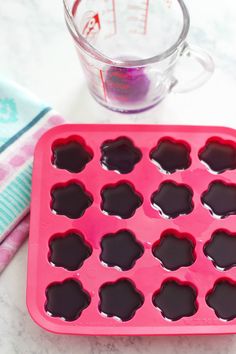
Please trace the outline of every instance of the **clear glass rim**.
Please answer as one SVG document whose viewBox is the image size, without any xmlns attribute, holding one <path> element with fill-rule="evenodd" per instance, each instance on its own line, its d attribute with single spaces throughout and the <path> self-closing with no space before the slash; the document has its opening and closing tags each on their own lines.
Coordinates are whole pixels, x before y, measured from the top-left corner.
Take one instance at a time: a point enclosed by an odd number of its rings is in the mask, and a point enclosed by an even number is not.
<svg viewBox="0 0 236 354">
<path fill-rule="evenodd" d="M 152 57 L 144 59 L 126 61 L 115 59 L 110 58 L 97 49 L 86 40 L 80 33 L 78 29 L 74 24 L 74 21 L 70 10 L 67 4 L 67 0 L 63 0 L 65 12 L 66 23 L 71 34 L 76 42 L 87 54 L 91 56 L 95 59 L 102 62 L 107 65 L 127 67 L 147 66 L 147 65 L 159 62 L 167 58 L 173 54 L 185 41 L 190 27 L 190 16 L 187 8 L 183 0 L 177 0 L 181 8 L 183 17 L 183 27 L 179 37 L 177 41 L 168 49 L 162 53 Z"/>
</svg>

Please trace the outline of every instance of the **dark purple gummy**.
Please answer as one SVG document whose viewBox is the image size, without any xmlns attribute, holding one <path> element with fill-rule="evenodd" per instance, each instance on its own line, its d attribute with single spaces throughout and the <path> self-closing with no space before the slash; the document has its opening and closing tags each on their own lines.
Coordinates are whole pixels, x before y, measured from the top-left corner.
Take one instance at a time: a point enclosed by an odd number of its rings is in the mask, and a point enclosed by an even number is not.
<svg viewBox="0 0 236 354">
<path fill-rule="evenodd" d="M 68 218 L 75 219 L 79 218 L 83 216 L 87 208 L 91 206 L 93 202 L 92 196 L 86 192 L 84 188 L 81 184 L 73 182 L 65 186 L 59 187 L 54 188 L 51 193 L 52 197 L 52 209 L 56 214 L 63 215 L 67 216 Z"/>
<path fill-rule="evenodd" d="M 228 184 L 221 181 L 215 181 L 210 184 L 208 189 L 202 196 L 201 200 L 203 205 L 208 209 L 209 209 L 212 215 L 218 218 L 224 218 L 236 214 L 236 184 Z"/>
<path fill-rule="evenodd" d="M 161 238 L 161 239 L 158 243 L 154 245 L 153 250 L 153 255 L 159 259 L 164 268 L 171 271 L 174 271 L 182 267 L 186 267 L 190 266 L 195 262 L 194 247 L 193 243 L 188 238 L 176 236 L 174 232 L 170 231 L 165 233 Z"/>
<path fill-rule="evenodd" d="M 120 320 L 124 322 L 130 320 L 134 317 L 137 310 L 143 305 L 144 301 L 143 295 L 136 289 L 132 282 L 127 279 L 122 279 L 112 283 L 107 283 L 103 285 L 100 289 L 99 294 L 100 297 L 99 310 L 102 314 L 108 317 L 112 317 Z"/>
<path fill-rule="evenodd" d="M 218 141 L 211 141 L 206 144 L 206 146 L 200 151 L 199 155 L 199 159 L 207 165 L 210 170 L 216 173 L 222 173 L 228 170 L 231 170 L 236 169 L 236 148 L 228 143 L 222 143 Z"/>
<path fill-rule="evenodd" d="M 76 141 L 71 141 L 67 143 L 54 146 L 53 151 L 53 164 L 58 168 L 67 170 L 72 173 L 78 173 L 82 171 L 86 167 L 87 163 L 91 161 L 93 157 L 92 153 L 87 151 L 83 145 Z"/>
<path fill-rule="evenodd" d="M 154 208 L 159 210 L 160 214 L 168 218 L 176 218 L 181 215 L 186 215 L 191 213 L 194 207 L 192 199 L 194 194 L 190 188 L 183 184 L 179 184 L 169 181 L 171 182 L 164 182 L 160 185 L 159 190 L 153 193 L 151 198 L 151 202 Z"/>
<path fill-rule="evenodd" d="M 51 239 L 49 245 L 50 251 L 49 258 L 49 262 L 53 264 L 54 266 L 58 267 L 62 267 L 70 271 L 75 271 L 82 267 L 83 264 L 86 259 L 89 258 L 92 253 L 91 247 L 87 244 L 82 236 L 76 233 L 72 232 L 64 236 L 56 236 Z"/>
<path fill-rule="evenodd" d="M 156 164 L 157 164 L 161 171 L 170 174 L 180 170 L 185 170 L 189 168 L 191 164 L 190 152 L 190 148 L 185 144 L 175 141 L 177 142 L 167 139 L 163 140 L 151 151 L 150 156 L 151 160 Z"/>
<path fill-rule="evenodd" d="M 204 250 L 205 255 L 212 261 L 215 267 L 221 270 L 227 270 L 235 266 L 236 266 L 236 235 L 223 230 L 217 230 L 212 236 L 211 240 L 205 245 Z"/>
<path fill-rule="evenodd" d="M 102 156 L 101 159 L 101 163 L 105 169 L 115 171 L 122 174 L 126 174 L 131 172 L 134 168 L 137 163 L 141 160 L 142 154 L 140 150 L 134 146 L 133 142 L 129 139 L 125 137 L 121 137 L 115 140 L 109 140 L 105 142 L 101 147 Z"/>
<path fill-rule="evenodd" d="M 136 262 L 144 253 L 144 249 L 140 242 L 137 241 L 133 233 L 127 230 L 121 230 L 114 234 L 109 234 L 104 236 L 101 242 L 101 246 L 102 250 L 100 257 L 100 259 L 106 266 L 111 267 L 117 267 L 122 270 L 125 271 L 132 269 Z"/>
<path fill-rule="evenodd" d="M 228 280 L 224 279 L 217 281 L 212 291 L 207 295 L 206 300 L 208 306 L 212 308 L 215 312 L 217 317 L 221 319 L 226 321 L 230 321 L 236 318 L 236 284 Z"/>
<path fill-rule="evenodd" d="M 123 219 L 127 219 L 132 217 L 135 213 L 137 208 L 141 206 L 143 202 L 143 198 L 135 191 L 132 185 L 126 182 L 122 182 L 115 185 L 108 186 L 103 189 L 101 193 L 102 199 L 101 209 L 107 214 L 117 216 Z"/>
<path fill-rule="evenodd" d="M 53 317 L 58 317 L 67 321 L 74 321 L 78 319 L 81 315 L 84 309 L 88 307 L 91 301 L 89 294 L 85 291 L 84 291 L 81 283 L 72 279 L 68 279 L 61 283 L 55 283 L 49 286 L 46 291 L 46 296 L 47 300 L 45 305 L 45 309 L 48 314 Z"/>
<path fill-rule="evenodd" d="M 197 295 L 196 290 L 191 286 L 182 284 L 174 280 L 168 280 L 162 284 L 161 289 L 156 292 L 153 296 L 153 302 L 154 306 L 160 310 L 163 317 L 169 320 L 174 321 L 180 320 L 181 318 L 193 316 L 197 311 L 197 305 L 196 301 Z"/>
</svg>

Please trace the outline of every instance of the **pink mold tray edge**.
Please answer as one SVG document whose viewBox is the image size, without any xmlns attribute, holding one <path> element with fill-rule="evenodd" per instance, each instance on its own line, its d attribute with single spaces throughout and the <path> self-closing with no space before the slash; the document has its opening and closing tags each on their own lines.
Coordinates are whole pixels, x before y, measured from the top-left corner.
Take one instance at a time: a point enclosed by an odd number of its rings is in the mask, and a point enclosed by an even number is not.
<svg viewBox="0 0 236 354">
<path fill-rule="evenodd" d="M 227 183 L 236 183 L 236 171 L 228 171 L 216 176 L 210 173 L 198 158 L 198 154 L 210 138 L 218 137 L 227 141 L 236 141 L 236 131 L 230 128 L 201 126 L 141 125 L 104 125 L 76 124 L 56 127 L 45 133 L 38 143 L 35 152 L 33 175 L 27 285 L 27 306 L 32 319 L 45 330 L 58 334 L 131 336 L 219 334 L 236 334 L 236 319 L 225 323 L 217 317 L 213 309 L 207 306 L 205 298 L 218 279 L 227 278 L 236 281 L 236 267 L 224 272 L 218 271 L 204 254 L 203 247 L 217 229 L 224 229 L 235 233 L 236 215 L 220 220 L 214 219 L 208 210 L 201 203 L 201 196 L 213 180 L 221 180 Z M 112 318 L 103 318 L 98 309 L 99 298 L 98 293 L 100 288 L 104 283 L 116 281 L 123 278 L 129 278 L 144 296 L 144 304 L 130 321 L 120 323 Z M 66 322 L 59 318 L 49 316 L 45 311 L 45 291 L 48 286 L 56 282 L 62 282 L 67 279 L 79 280 L 91 297 L 91 304 L 83 312 L 80 318 L 73 322 Z M 167 321 L 153 305 L 152 296 L 167 279 L 174 279 L 194 285 L 197 290 L 198 311 L 193 317 L 186 317 L 174 322 Z M 122 272 L 112 268 L 104 267 L 99 260 L 100 250 L 100 241 L 104 235 L 117 232 L 122 229 L 130 229 L 144 246 L 145 252 L 131 270 Z M 157 242 L 164 231 L 172 228 L 178 232 L 187 233 L 193 237 L 196 244 L 195 250 L 197 258 L 193 265 L 172 272 L 166 271 L 152 254 L 152 246 Z M 68 271 L 62 268 L 53 267 L 48 261 L 48 243 L 53 235 L 65 233 L 69 230 L 79 230 L 93 249 L 92 255 L 78 271 Z M 175 219 L 166 220 L 150 204 L 151 194 L 165 181 L 188 184 L 193 189 L 194 195 L 193 199 L 194 209 L 192 213 Z M 94 197 L 94 202 L 81 219 L 72 220 L 62 215 L 55 215 L 50 211 L 51 197 L 50 192 L 53 186 L 77 180 L 81 182 Z M 134 216 L 127 220 L 120 220 L 113 216 L 104 215 L 100 210 L 101 200 L 100 192 L 103 186 L 117 183 L 121 181 L 129 181 L 144 198 L 144 203 L 136 212 Z M 129 137 L 142 152 L 143 157 L 130 174 L 120 175 L 113 171 L 105 171 L 100 164 L 100 146 L 105 141 L 123 136 Z M 81 173 L 72 173 L 54 167 L 51 162 L 53 142 L 71 137 L 81 136 L 92 151 L 94 155 L 92 160 Z M 149 152 L 165 137 L 187 142 L 191 149 L 191 165 L 187 170 L 165 175 L 150 161 Z M 91 220 L 96 220 L 97 229 L 91 228 Z M 95 172 L 97 177 L 97 183 L 93 183 Z M 141 178 L 146 170 L 145 179 Z"/>
</svg>

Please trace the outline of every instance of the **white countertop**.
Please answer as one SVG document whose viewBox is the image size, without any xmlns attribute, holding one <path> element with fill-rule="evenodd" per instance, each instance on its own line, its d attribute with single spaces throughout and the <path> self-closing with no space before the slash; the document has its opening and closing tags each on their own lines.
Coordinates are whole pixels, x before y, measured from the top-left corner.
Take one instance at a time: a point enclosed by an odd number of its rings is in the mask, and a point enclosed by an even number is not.
<svg viewBox="0 0 236 354">
<path fill-rule="evenodd" d="M 109 112 L 97 105 L 88 95 L 75 51 L 64 23 L 62 8 L 62 0 L 0 0 L 0 46 L 1 50 L 0 61 L 0 75 L 14 80 L 26 86 L 48 102 L 71 121 L 82 122 L 116 122 L 204 124 L 221 125 L 236 127 L 236 106 L 235 102 L 236 82 L 236 27 L 235 16 L 236 6 L 232 0 L 185 0 L 191 12 L 192 24 L 189 41 L 210 51 L 215 60 L 217 68 L 214 77 L 205 86 L 194 92 L 182 95 L 171 95 L 155 109 L 137 116 L 127 116 Z M 27 245 L 24 245 L 7 269 L 0 277 L 0 354 L 65 353 L 89 354 L 134 353 L 164 353 L 233 354 L 236 350 L 236 336 L 225 336 L 133 338 L 95 338 L 58 336 L 47 333 L 34 324 L 28 314 L 25 303 Z"/>
</svg>

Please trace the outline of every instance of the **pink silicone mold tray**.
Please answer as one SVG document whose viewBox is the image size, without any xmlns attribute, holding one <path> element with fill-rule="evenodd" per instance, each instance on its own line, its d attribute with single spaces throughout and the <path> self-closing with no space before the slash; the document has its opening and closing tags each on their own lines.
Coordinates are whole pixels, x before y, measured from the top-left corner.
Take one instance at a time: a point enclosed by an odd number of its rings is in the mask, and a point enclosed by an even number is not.
<svg viewBox="0 0 236 354">
<path fill-rule="evenodd" d="M 149 335 L 174 334 L 236 333 L 236 173 L 236 134 L 234 130 L 214 127 L 118 125 L 66 125 L 49 130 L 41 139 L 36 148 L 34 165 L 28 269 L 27 304 L 32 318 L 45 329 L 58 333 L 93 335 Z"/>
</svg>

